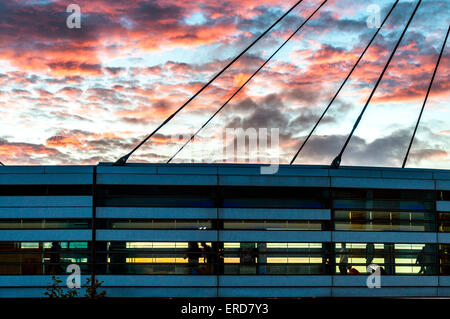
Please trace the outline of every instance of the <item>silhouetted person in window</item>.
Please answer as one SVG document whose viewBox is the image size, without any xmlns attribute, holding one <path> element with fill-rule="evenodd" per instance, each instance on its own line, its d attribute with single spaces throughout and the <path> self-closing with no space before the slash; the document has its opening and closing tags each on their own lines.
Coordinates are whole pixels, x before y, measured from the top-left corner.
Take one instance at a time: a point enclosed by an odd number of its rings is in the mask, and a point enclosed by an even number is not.
<svg viewBox="0 0 450 319">
<path fill-rule="evenodd" d="M 422 250 L 418 255 L 416 262 L 421 268 L 420 269 L 419 274 L 430 274 L 432 273 L 432 269 L 431 265 L 433 262 L 432 247 L 428 245 L 425 245 L 422 249 Z"/>
<path fill-rule="evenodd" d="M 347 274 L 348 266 L 348 251 L 345 243 L 342 243 L 342 247 L 339 252 L 340 256 L 339 265 L 339 269 L 340 273 L 345 275 Z"/>
<path fill-rule="evenodd" d="M 52 245 L 50 251 L 50 274 L 54 275 L 61 274 L 62 272 L 62 268 L 60 264 L 60 255 L 61 247 L 59 243 L 60 242 L 52 242 Z"/>
<path fill-rule="evenodd" d="M 368 243 L 366 246 L 366 266 L 367 266 L 371 265 L 374 258 L 375 250 L 374 244 L 372 243 Z"/>
<path fill-rule="evenodd" d="M 191 274 L 196 274 L 198 273 L 197 266 L 198 268 L 199 259 L 201 254 L 201 250 L 199 247 L 197 242 L 189 242 L 188 245 L 188 250 L 186 254 L 186 256 L 188 259 L 188 263 Z"/>
<path fill-rule="evenodd" d="M 212 273 L 213 259 L 212 248 L 208 246 L 205 242 L 203 242 L 201 243 L 202 249 L 202 254 L 204 259 L 205 267 L 204 269 L 205 273 Z"/>
</svg>

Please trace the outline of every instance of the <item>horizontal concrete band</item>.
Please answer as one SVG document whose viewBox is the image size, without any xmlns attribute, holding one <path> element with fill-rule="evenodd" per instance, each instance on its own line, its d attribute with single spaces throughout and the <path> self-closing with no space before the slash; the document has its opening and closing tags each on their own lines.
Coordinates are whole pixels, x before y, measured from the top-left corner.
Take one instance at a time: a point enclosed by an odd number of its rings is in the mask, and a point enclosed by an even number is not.
<svg viewBox="0 0 450 319">
<path fill-rule="evenodd" d="M 450 297 L 450 288 L 418 288 L 414 287 L 404 288 L 382 288 L 378 289 L 358 288 L 279 288 L 275 289 L 271 288 L 209 288 L 205 287 L 193 288 L 172 288 L 168 287 L 160 288 L 147 288 L 121 287 L 113 288 L 108 287 L 101 289 L 106 292 L 106 297 L 125 297 L 129 298 L 148 297 L 168 297 L 193 298 L 197 297 L 201 298 L 218 297 L 292 297 L 353 297 L 357 298 L 362 297 Z M 44 297 L 45 288 L 0 288 L 0 298 L 40 298 Z M 79 295 L 85 294 L 83 288 Z"/>
<path fill-rule="evenodd" d="M 217 240 L 217 231 L 201 230 L 202 231 L 180 230 L 97 230 L 96 235 L 98 241 L 158 241 L 162 242 L 173 241 L 204 241 L 208 242 Z"/>
<path fill-rule="evenodd" d="M 169 218 L 186 219 L 217 219 L 215 218 L 226 219 L 276 220 L 280 219 L 285 220 L 329 220 L 331 217 L 331 211 L 328 209 L 272 209 L 246 208 L 160 208 L 156 207 L 152 208 L 132 207 L 96 207 L 96 214 L 97 218 L 161 218 L 165 219 Z"/>
<path fill-rule="evenodd" d="M 97 240 L 122 241 L 190 241 L 194 240 L 205 241 L 242 242 L 331 242 L 343 242 L 364 243 L 368 242 L 377 243 L 450 243 L 450 233 L 433 233 L 411 232 L 381 232 L 325 231 L 281 231 L 275 230 L 271 231 L 247 230 L 222 230 L 218 231 L 214 230 L 97 230 Z"/>
<path fill-rule="evenodd" d="M 450 181 L 445 180 L 417 179 L 376 178 L 356 177 L 334 177 L 312 176 L 290 176 L 268 175 L 188 175 L 189 174 L 170 175 L 130 174 L 123 173 L 119 174 L 97 174 L 97 184 L 128 185 L 175 185 L 179 186 L 200 185 L 246 186 L 299 187 L 330 187 L 353 188 L 398 189 L 437 190 L 450 190 Z"/>
<path fill-rule="evenodd" d="M 112 241 L 210 241 L 239 242 L 250 242 L 254 241 L 259 242 L 325 242 L 330 241 L 331 237 L 330 232 L 324 231 L 233 231 L 194 230 L 97 230 L 97 240 Z"/>
<path fill-rule="evenodd" d="M 0 173 L 0 185 L 87 185 L 92 184 L 93 178 L 93 174 L 85 174 L 81 173 L 79 174 L 4 174 Z"/>
<path fill-rule="evenodd" d="M 273 175 L 280 176 L 297 176 L 302 177 L 306 176 L 325 177 L 355 177 L 374 178 L 397 179 L 450 180 L 450 174 L 447 170 L 425 169 L 406 169 L 396 168 L 374 167 L 341 166 L 340 169 L 330 169 L 329 166 L 321 165 L 280 165 Z M 124 167 L 105 165 L 98 166 L 96 171 L 100 174 L 133 174 L 156 175 L 172 175 L 176 174 L 181 175 L 185 174 L 192 175 L 238 175 L 242 176 L 249 175 L 262 175 L 262 168 L 267 167 L 269 165 L 253 164 L 129 164 Z"/>
<path fill-rule="evenodd" d="M 19 208 L 28 207 L 92 207 L 92 196 L 0 196 L 0 208 L 5 207 L 21 207 Z"/>
<path fill-rule="evenodd" d="M 24 241 L 92 241 L 92 230 L 87 230 L 0 230 L 0 241 L 15 241 L 19 242 Z"/>
<path fill-rule="evenodd" d="M 160 207 L 96 207 L 96 218 L 129 218 L 138 219 L 142 218 L 153 219 L 172 219 L 170 218 L 179 219 L 217 219 L 218 208 L 182 208 Z"/>
<path fill-rule="evenodd" d="M 275 231 L 223 230 L 219 231 L 213 230 L 105 230 L 101 229 L 96 231 L 97 241 L 182 241 L 210 241 L 237 242 L 297 242 L 301 243 L 316 242 L 346 242 L 363 243 L 367 242 L 380 243 L 450 243 L 450 233 L 445 233 L 389 232 L 383 232 L 381 237 L 379 232 L 340 232 L 318 231 Z M 34 230 L 0 230 L 0 241 L 49 241 L 53 240 L 68 241 L 87 241 L 91 240 L 92 231 L 90 229 L 78 230 L 47 230 L 38 229 Z"/>
<path fill-rule="evenodd" d="M 439 211 L 446 211 L 450 212 L 450 201 L 436 201 L 436 210 Z"/>
<path fill-rule="evenodd" d="M 264 287 L 367 287 L 366 283 L 368 276 L 363 275 L 359 276 L 335 276 L 305 275 L 301 276 L 293 275 L 266 275 L 262 276 L 254 275 L 224 275 L 220 276 L 200 275 L 97 275 L 96 278 L 103 282 L 102 287 L 217 287 Z M 450 276 L 409 276 L 380 276 L 380 286 L 385 288 L 392 287 L 450 287 Z M 44 287 L 52 284 L 52 276 L 48 275 L 32 275 L 16 276 L 0 275 L 0 287 Z M 65 282 L 69 274 L 56 276 L 62 282 L 59 286 L 65 286 Z M 82 283 L 90 276 L 82 275 Z"/>
<path fill-rule="evenodd" d="M 53 218 L 64 219 L 66 218 L 77 219 L 81 218 L 86 219 L 92 219 L 92 207 L 16 207 L 12 208 L 10 207 L 4 208 L 3 206 L 0 210 L 0 219 L 4 219 L 31 218 Z"/>
</svg>

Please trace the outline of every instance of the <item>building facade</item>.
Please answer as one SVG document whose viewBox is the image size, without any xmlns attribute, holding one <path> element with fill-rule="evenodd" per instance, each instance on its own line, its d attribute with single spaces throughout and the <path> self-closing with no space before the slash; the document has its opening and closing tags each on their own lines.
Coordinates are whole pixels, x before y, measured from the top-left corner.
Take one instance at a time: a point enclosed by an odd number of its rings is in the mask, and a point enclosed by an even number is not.
<svg viewBox="0 0 450 319">
<path fill-rule="evenodd" d="M 68 265 L 75 264 L 81 267 L 82 282 L 91 277 L 103 282 L 102 287 L 108 297 L 287 297 L 450 296 L 450 171 L 441 170 L 352 167 L 334 169 L 324 166 L 281 166 L 275 175 L 261 175 L 259 165 L 203 164 L 128 164 L 122 167 L 102 164 L 96 166 L 0 166 L 0 298 L 43 297 L 46 287 L 52 284 L 52 276 L 59 276 L 64 286 Z M 380 288 L 367 288 L 369 264 L 380 273 Z"/>
</svg>

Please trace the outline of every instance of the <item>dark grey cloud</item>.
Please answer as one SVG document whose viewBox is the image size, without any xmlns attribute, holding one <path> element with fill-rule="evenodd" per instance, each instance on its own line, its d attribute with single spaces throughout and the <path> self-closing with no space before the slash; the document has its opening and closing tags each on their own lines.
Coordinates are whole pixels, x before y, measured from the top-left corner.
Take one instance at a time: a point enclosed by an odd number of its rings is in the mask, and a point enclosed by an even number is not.
<svg viewBox="0 0 450 319">
<path fill-rule="evenodd" d="M 281 111 L 286 107 L 279 96 L 275 94 L 272 94 L 265 97 L 261 103 L 254 103 L 251 99 L 247 99 L 240 103 L 242 108 L 242 103 L 255 109 L 252 114 L 245 118 L 235 117 L 228 123 L 226 127 L 231 128 L 241 128 L 245 129 L 252 128 L 279 128 L 281 132 L 286 128 L 289 122 L 288 117 Z"/>
<path fill-rule="evenodd" d="M 316 86 L 309 84 L 297 84 L 294 88 L 283 91 L 283 95 L 286 99 L 298 102 L 302 102 L 308 105 L 312 106 L 316 104 L 321 96 L 321 86 Z"/>
<path fill-rule="evenodd" d="M 357 136 L 353 136 L 342 158 L 342 165 L 375 166 L 389 166 L 400 167 L 405 155 L 412 131 L 408 129 L 402 129 L 393 132 L 387 136 L 378 138 L 369 142 Z M 326 136 L 312 136 L 305 147 L 296 163 L 311 162 L 325 164 L 330 164 L 333 159 L 340 151 L 347 137 L 346 135 L 328 135 Z M 447 152 L 434 145 L 416 139 L 408 163 L 413 163 L 418 164 L 423 160 L 438 156 L 447 156 Z"/>
</svg>

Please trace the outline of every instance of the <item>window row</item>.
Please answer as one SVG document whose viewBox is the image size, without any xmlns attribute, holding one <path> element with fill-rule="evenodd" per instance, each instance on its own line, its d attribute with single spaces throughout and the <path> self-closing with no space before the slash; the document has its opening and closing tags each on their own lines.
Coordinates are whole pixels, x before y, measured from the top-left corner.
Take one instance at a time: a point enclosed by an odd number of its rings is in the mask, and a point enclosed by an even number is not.
<svg viewBox="0 0 450 319">
<path fill-rule="evenodd" d="M 96 185 L 96 206 L 136 207 L 234 207 L 289 208 L 328 208 L 332 205 L 336 209 L 377 209 L 400 210 L 433 210 L 435 200 L 450 200 L 450 191 L 445 191 L 354 189 L 350 188 L 340 189 L 292 187 L 260 187 L 218 186 L 214 187 L 206 186 L 157 186 L 135 185 Z M 92 185 L 5 185 L 0 187 L 0 196 L 87 196 L 92 195 Z"/>
<path fill-rule="evenodd" d="M 368 267 L 376 264 L 382 275 L 450 275 L 450 244 L 441 245 L 417 243 L 402 244 L 384 243 L 299 243 L 241 242 L 96 242 L 95 270 L 97 274 L 155 274 L 162 275 L 185 274 L 202 275 L 213 274 L 236 275 L 366 275 L 371 271 Z M 2 242 L 0 248 L 0 275 L 21 275 L 66 274 L 67 266 L 74 263 L 80 265 L 83 274 L 89 274 L 92 269 L 91 246 L 89 242 Z"/>
<path fill-rule="evenodd" d="M 401 212 L 379 211 L 362 211 L 338 210 L 333 213 L 333 220 L 263 220 L 246 220 L 186 219 L 129 219 L 125 218 L 113 219 L 96 219 L 96 229 L 156 229 L 179 230 L 215 230 L 219 229 L 230 230 L 259 230 L 263 231 L 286 230 L 308 231 L 313 230 L 360 231 L 387 231 L 450 232 L 450 213 L 418 212 L 405 211 Z M 89 219 L 0 219 L 0 230 L 5 229 L 90 229 L 93 221 Z"/>
<path fill-rule="evenodd" d="M 99 185 L 97 189 L 97 206 L 138 207 L 209 207 L 296 208 L 330 208 L 330 203 L 336 209 L 378 209 L 401 210 L 433 210 L 435 201 L 445 197 L 443 192 L 412 190 L 383 190 L 349 189 L 309 188 L 295 187 L 243 187 L 235 186 L 231 187 L 223 186 L 218 187 L 196 186 L 183 187 L 167 186 Z"/>
</svg>

